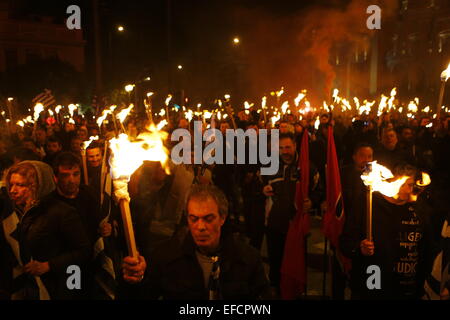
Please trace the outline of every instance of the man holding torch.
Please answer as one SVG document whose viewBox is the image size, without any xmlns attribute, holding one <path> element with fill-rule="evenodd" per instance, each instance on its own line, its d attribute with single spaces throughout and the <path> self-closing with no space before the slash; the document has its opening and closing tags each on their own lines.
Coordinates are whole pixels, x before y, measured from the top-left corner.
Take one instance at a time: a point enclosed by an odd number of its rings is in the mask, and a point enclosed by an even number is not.
<svg viewBox="0 0 450 320">
<path fill-rule="evenodd" d="M 429 176 L 423 174 L 421 179 L 417 168 L 405 164 L 395 167 L 393 182 L 388 182 L 380 189 L 373 183 L 374 192 L 372 204 L 372 215 L 364 215 L 365 207 L 355 207 L 355 213 L 348 216 L 340 240 L 340 244 L 343 254 L 352 260 L 352 266 L 350 284 L 352 291 L 352 299 L 379 299 L 386 300 L 391 299 L 412 300 L 419 299 L 423 294 L 423 288 L 424 280 L 431 267 L 431 233 L 429 219 L 431 209 L 421 200 L 416 201 L 424 186 L 429 183 Z M 373 271 L 368 266 L 379 266 L 379 273 L 372 277 Z"/>
<path fill-rule="evenodd" d="M 270 298 L 270 291 L 269 282 L 265 274 L 260 255 L 256 250 L 238 239 L 229 232 L 226 223 L 228 211 L 228 203 L 223 193 L 216 187 L 208 185 L 193 185 L 187 197 L 186 210 L 188 229 L 180 233 L 163 245 L 152 254 L 151 259 L 146 259 L 140 255 L 136 258 L 126 257 L 123 264 L 123 279 L 129 284 L 127 290 L 135 293 L 125 297 L 135 296 L 139 298 L 190 299 L 207 300 L 230 299 L 253 299 Z"/>
</svg>

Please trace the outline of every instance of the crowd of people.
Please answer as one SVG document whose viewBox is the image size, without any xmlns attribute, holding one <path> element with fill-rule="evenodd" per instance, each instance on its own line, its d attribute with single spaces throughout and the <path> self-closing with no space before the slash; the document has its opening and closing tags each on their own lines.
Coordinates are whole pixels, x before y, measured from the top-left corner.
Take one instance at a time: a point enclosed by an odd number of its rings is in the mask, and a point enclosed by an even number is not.
<svg viewBox="0 0 450 320">
<path fill-rule="evenodd" d="M 0 234 L 0 299 L 182 299 L 275 299 L 280 297 L 280 273 L 289 225 L 296 214 L 296 185 L 303 177 L 298 167 L 302 136 L 308 134 L 310 160 L 309 195 L 304 201 L 303 209 L 320 219 L 326 210 L 326 178 L 328 131 L 332 125 L 340 167 L 345 223 L 336 251 L 352 261 L 351 270 L 344 270 L 336 257 L 333 266 L 333 299 L 343 299 L 346 285 L 350 286 L 352 299 L 449 299 L 450 279 L 448 275 L 450 218 L 450 118 L 403 119 L 396 114 L 351 118 L 323 113 L 318 128 L 312 115 L 301 120 L 288 113 L 278 121 L 280 166 L 277 173 L 270 176 L 260 175 L 261 164 L 170 164 L 169 176 L 157 162 L 146 162 L 132 176 L 129 183 L 130 203 L 139 256 L 133 258 L 128 254 L 119 207 L 112 194 L 113 187 L 109 170 L 107 141 L 118 133 L 112 122 L 99 128 L 94 121 L 75 116 L 75 124 L 40 121 L 36 125 L 2 132 L 0 144 L 0 168 L 2 176 Z M 374 192 L 373 207 L 373 239 L 368 239 L 366 232 L 366 189 L 360 177 L 373 159 L 389 168 L 395 177 L 408 176 L 396 197 L 388 197 Z M 215 121 L 214 126 L 225 134 L 227 129 L 266 129 L 271 127 L 255 109 Z M 131 140 L 145 130 L 148 121 L 145 116 L 133 115 L 124 126 Z M 81 268 L 81 290 L 72 290 L 67 285 L 67 268 L 73 264 Z M 367 287 L 367 266 L 378 265 L 381 271 L 381 289 Z M 192 130 L 192 123 L 183 118 L 171 120 L 164 130 L 168 131 L 167 148 L 171 148 L 170 132 L 178 128 Z M 83 143 L 93 136 L 100 136 L 85 149 L 87 166 L 85 170 L 82 160 Z M 421 172 L 428 172 L 432 182 L 426 189 L 420 183 Z M 260 256 L 266 242 L 268 270 Z"/>
</svg>

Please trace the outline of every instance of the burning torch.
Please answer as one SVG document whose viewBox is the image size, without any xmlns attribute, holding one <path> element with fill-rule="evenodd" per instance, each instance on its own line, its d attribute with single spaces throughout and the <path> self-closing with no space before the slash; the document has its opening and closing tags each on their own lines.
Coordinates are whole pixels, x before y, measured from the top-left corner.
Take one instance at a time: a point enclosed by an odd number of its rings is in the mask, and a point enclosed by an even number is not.
<svg viewBox="0 0 450 320">
<path fill-rule="evenodd" d="M 443 102 L 444 97 L 445 87 L 447 81 L 450 77 L 450 64 L 449 64 L 446 70 L 444 70 L 441 74 L 441 84 L 440 88 L 439 97 L 437 108 L 437 118 L 440 119 L 440 114 Z"/>
<path fill-rule="evenodd" d="M 131 142 L 126 134 L 120 134 L 118 138 L 114 138 L 109 141 L 111 152 L 110 160 L 111 174 L 113 179 L 114 193 L 115 200 L 119 203 L 124 227 L 129 256 L 137 259 L 138 255 L 131 216 L 130 207 L 130 197 L 128 191 L 128 183 L 133 173 L 142 165 L 144 161 L 151 161 L 160 162 L 167 174 L 169 174 L 168 161 L 168 151 L 164 146 L 163 142 L 168 136 L 167 132 L 160 131 L 152 124 L 148 132 L 143 133 L 138 136 L 136 141 Z"/>
<path fill-rule="evenodd" d="M 377 163 L 377 161 L 373 161 L 368 164 L 366 169 L 361 176 L 362 181 L 368 188 L 367 192 L 366 217 L 366 236 L 369 241 L 373 241 L 372 230 L 372 196 L 373 192 L 379 192 L 388 197 L 395 197 L 398 193 L 401 187 L 410 177 L 404 176 L 394 181 L 391 181 L 394 177 L 391 171 L 387 168 Z"/>
<path fill-rule="evenodd" d="M 98 140 L 100 138 L 97 136 L 93 137 L 90 137 L 88 141 L 83 142 L 83 147 L 81 148 L 82 162 L 83 167 L 84 179 L 86 185 L 89 185 L 88 175 L 87 166 L 86 155 L 86 151 L 89 146 L 94 140 Z"/>
</svg>

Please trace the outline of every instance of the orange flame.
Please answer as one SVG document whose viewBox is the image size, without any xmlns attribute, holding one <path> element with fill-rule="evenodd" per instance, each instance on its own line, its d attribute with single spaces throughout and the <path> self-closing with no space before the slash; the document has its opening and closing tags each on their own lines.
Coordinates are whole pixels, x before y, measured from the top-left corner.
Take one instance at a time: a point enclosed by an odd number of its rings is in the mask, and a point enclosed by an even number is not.
<svg viewBox="0 0 450 320">
<path fill-rule="evenodd" d="M 441 74 L 441 81 L 442 81 L 446 82 L 450 77 L 450 62 L 446 70 L 444 70 Z"/>
<path fill-rule="evenodd" d="M 375 161 L 369 163 L 371 170 L 364 173 L 361 178 L 366 186 L 371 186 L 374 192 L 379 192 L 384 195 L 388 197 L 394 197 L 398 194 L 401 187 L 408 179 L 410 177 L 404 176 L 394 181 L 388 181 L 395 177 L 394 176 L 391 171 L 387 168 L 379 164 Z"/>
<path fill-rule="evenodd" d="M 86 150 L 92 142 L 99 139 L 99 136 L 91 136 L 88 141 L 84 141 L 83 144 L 83 148 Z"/>
<path fill-rule="evenodd" d="M 162 131 L 158 131 L 157 127 L 153 124 L 148 127 L 149 131 L 140 134 L 135 141 L 131 142 L 127 134 L 120 134 L 118 138 L 114 138 L 109 141 L 112 153 L 110 159 L 111 172 L 114 179 L 130 179 L 131 175 L 142 165 L 144 161 L 149 161 L 160 162 L 168 175 L 170 172 L 168 165 L 169 156 L 168 158 L 169 151 L 165 147 L 163 142 L 167 139 L 169 133 Z"/>
</svg>

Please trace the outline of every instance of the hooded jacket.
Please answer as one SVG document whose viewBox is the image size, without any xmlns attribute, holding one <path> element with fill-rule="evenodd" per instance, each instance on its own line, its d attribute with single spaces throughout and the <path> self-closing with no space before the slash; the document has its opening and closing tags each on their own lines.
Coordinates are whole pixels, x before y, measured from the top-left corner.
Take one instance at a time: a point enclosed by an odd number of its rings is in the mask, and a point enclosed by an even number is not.
<svg viewBox="0 0 450 320">
<path fill-rule="evenodd" d="M 69 265 L 81 265 L 89 258 L 90 252 L 89 241 L 80 218 L 74 209 L 52 195 L 55 186 L 51 167 L 40 161 L 25 161 L 33 166 L 36 171 L 38 189 L 36 203 L 29 209 L 21 214 L 17 207 L 8 212 L 4 212 L 2 220 L 2 234 L 8 243 L 16 261 L 10 264 L 11 268 L 24 266 L 31 261 L 48 262 L 51 270 L 40 277 L 34 277 L 30 275 L 22 274 L 21 281 L 15 281 L 17 277 L 11 280 L 10 290 L 13 300 L 15 292 L 22 291 L 16 298 L 21 299 L 71 299 L 77 296 L 77 290 L 68 290 L 66 282 L 70 274 L 65 273 Z M 38 284 L 39 294 L 37 294 L 36 281 Z M 6 185 L 9 191 L 9 180 Z M 14 244 L 18 243 L 18 247 Z"/>
</svg>

